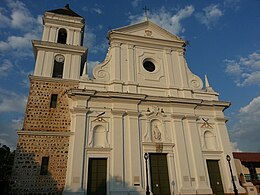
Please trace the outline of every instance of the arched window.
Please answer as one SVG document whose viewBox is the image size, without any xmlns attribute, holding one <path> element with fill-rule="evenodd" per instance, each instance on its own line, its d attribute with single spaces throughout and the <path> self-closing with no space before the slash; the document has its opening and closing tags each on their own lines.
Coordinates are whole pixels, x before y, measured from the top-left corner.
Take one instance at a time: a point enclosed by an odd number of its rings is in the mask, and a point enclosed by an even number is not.
<svg viewBox="0 0 260 195">
<path fill-rule="evenodd" d="M 66 44 L 67 37 L 67 33 L 66 29 L 62 28 L 60 29 L 59 30 L 58 34 L 58 38 L 57 42 L 59 43 Z"/>
<path fill-rule="evenodd" d="M 64 60 L 65 59 L 63 55 L 58 54 L 58 55 L 55 56 L 54 64 L 53 69 L 52 77 L 55 78 L 62 78 L 63 74 Z"/>
</svg>

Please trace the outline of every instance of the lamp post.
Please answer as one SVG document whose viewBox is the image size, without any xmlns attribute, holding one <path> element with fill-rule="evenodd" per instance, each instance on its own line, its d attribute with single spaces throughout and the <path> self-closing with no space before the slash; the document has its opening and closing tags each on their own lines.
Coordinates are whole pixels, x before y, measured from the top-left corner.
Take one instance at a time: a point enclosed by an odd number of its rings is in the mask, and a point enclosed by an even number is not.
<svg viewBox="0 0 260 195">
<path fill-rule="evenodd" d="M 148 170 L 147 161 L 149 157 L 147 152 L 146 154 L 145 152 L 144 156 L 146 167 L 146 183 L 147 181 L 146 189 L 146 195 L 150 195 L 148 181 Z"/>
<path fill-rule="evenodd" d="M 228 154 L 226 157 L 226 159 L 228 162 L 230 170 L 232 181 L 233 187 L 234 191 L 233 189 L 235 195 L 238 195 L 238 191 L 235 183 L 232 171 L 231 164 L 230 165 L 231 158 Z"/>
</svg>

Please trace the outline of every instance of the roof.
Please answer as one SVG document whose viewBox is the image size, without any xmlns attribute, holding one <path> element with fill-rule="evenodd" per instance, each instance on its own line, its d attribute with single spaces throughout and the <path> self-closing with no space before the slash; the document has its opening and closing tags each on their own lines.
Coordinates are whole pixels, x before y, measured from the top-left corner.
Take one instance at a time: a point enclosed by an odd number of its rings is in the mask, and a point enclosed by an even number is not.
<svg viewBox="0 0 260 195">
<path fill-rule="evenodd" d="M 233 152 L 233 155 L 235 159 L 240 159 L 241 162 L 260 162 L 260 153 L 256 153 L 244 152 Z"/>
<path fill-rule="evenodd" d="M 181 42 L 185 42 L 184 40 L 168 31 L 149 20 L 147 20 L 134 24 L 130 24 L 130 25 L 114 29 L 110 32 L 118 32 L 135 35 L 139 35 L 146 31 L 148 31 L 153 34 L 149 36 L 153 37 L 168 40 L 173 40 Z M 146 35 L 148 36 L 150 35 Z"/>
<path fill-rule="evenodd" d="M 53 10 L 49 11 L 46 12 L 49 12 L 54 13 L 62 15 L 72 16 L 74 17 L 78 17 L 82 18 L 82 17 L 72 10 L 70 9 L 69 4 L 65 4 L 67 5 L 63 8 Z"/>
</svg>

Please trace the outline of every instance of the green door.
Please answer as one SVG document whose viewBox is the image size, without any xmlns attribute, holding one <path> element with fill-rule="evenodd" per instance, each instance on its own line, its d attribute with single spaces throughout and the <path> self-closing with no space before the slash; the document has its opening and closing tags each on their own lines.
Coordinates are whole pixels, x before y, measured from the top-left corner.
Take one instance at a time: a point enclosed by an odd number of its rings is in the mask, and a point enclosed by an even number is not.
<svg viewBox="0 0 260 195">
<path fill-rule="evenodd" d="M 103 158 L 91 158 L 89 159 L 88 176 L 87 195 L 104 195 L 108 194 L 105 192 L 107 191 L 106 187 L 107 167 L 107 159 Z"/>
<path fill-rule="evenodd" d="M 153 195 L 170 195 L 170 188 L 169 181 L 168 170 L 167 159 L 166 154 L 149 154 L 150 163 L 151 181 L 151 190 L 153 193 Z"/>
<path fill-rule="evenodd" d="M 219 165 L 217 160 L 207 160 L 208 173 L 209 173 L 210 184 L 214 194 L 217 195 L 224 195 L 223 184 L 222 186 L 222 181 L 220 173 Z"/>
</svg>

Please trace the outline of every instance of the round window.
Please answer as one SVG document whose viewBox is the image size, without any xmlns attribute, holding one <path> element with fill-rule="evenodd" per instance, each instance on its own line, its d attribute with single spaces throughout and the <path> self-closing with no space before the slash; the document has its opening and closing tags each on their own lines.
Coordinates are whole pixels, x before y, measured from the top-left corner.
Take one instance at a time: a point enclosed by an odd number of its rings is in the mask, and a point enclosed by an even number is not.
<svg viewBox="0 0 260 195">
<path fill-rule="evenodd" d="M 156 71 L 155 70 L 155 66 L 153 62 L 149 61 L 144 61 L 143 66 L 145 69 L 146 70 L 150 72 Z"/>
</svg>

